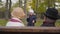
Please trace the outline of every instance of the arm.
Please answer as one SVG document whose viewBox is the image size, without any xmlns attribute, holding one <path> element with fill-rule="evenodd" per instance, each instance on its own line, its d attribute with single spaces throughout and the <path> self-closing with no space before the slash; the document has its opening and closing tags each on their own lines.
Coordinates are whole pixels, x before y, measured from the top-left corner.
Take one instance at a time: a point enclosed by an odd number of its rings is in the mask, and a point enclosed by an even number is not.
<svg viewBox="0 0 60 34">
<path fill-rule="evenodd" d="M 29 22 L 29 18 L 27 18 L 27 22 Z"/>
<path fill-rule="evenodd" d="M 36 23 L 36 17 L 35 15 L 32 22 L 35 23 Z"/>
</svg>

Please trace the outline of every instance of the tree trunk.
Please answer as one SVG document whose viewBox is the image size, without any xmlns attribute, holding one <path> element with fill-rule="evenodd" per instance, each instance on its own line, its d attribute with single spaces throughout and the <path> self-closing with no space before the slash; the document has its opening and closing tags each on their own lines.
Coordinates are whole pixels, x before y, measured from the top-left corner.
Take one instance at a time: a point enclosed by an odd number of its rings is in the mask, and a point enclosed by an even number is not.
<svg viewBox="0 0 60 34">
<path fill-rule="evenodd" d="M 11 0 L 9 0 L 9 18 L 11 18 L 11 4 L 12 4 Z"/>
<path fill-rule="evenodd" d="M 19 0 L 19 7 L 22 7 L 22 0 Z"/>
<path fill-rule="evenodd" d="M 35 4 L 36 2 L 35 7 L 36 5 L 35 12 L 39 11 L 38 10 L 38 0 L 35 0 Z"/>
<path fill-rule="evenodd" d="M 1 0 L 0 0 L 1 3 L 3 1 Z"/>
<path fill-rule="evenodd" d="M 54 9 L 55 7 L 55 0 L 54 1 Z"/>
<path fill-rule="evenodd" d="M 24 0 L 24 11 L 27 15 L 26 6 L 26 1 L 28 0 Z"/>
<path fill-rule="evenodd" d="M 0 0 L 1 3 L 2 0 Z"/>
<path fill-rule="evenodd" d="M 6 9 L 5 14 L 5 18 L 8 19 L 8 0 L 6 0 L 6 4 L 5 7 Z"/>
<path fill-rule="evenodd" d="M 48 8 L 53 7 L 55 8 L 55 0 L 48 0 Z"/>
<path fill-rule="evenodd" d="M 48 9 L 50 7 L 50 3 L 49 0 L 48 1 Z"/>
</svg>

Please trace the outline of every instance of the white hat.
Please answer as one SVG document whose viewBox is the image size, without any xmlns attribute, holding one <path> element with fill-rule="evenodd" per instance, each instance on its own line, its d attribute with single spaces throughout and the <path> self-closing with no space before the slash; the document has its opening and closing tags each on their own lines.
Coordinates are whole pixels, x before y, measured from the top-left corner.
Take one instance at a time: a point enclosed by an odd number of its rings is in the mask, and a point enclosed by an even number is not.
<svg viewBox="0 0 60 34">
<path fill-rule="evenodd" d="M 30 8 L 29 13 L 34 13 L 33 9 L 31 9 Z"/>
</svg>

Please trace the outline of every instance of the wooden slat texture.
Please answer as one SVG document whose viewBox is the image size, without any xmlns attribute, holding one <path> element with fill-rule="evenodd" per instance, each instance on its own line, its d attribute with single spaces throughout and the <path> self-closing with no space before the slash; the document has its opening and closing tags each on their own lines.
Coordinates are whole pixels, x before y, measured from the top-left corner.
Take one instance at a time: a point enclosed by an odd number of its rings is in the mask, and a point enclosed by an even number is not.
<svg viewBox="0 0 60 34">
<path fill-rule="evenodd" d="M 54 33 L 59 33 L 60 31 L 60 27 L 2 27 L 4 26 L 0 27 L 0 31 L 7 32 L 48 32 L 51 33 L 49 32 Z"/>
</svg>

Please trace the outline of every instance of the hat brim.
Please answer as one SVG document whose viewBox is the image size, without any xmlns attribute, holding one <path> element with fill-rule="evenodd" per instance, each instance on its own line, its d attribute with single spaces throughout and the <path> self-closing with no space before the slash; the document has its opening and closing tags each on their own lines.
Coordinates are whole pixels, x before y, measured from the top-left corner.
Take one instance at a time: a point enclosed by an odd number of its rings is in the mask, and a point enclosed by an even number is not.
<svg viewBox="0 0 60 34">
<path fill-rule="evenodd" d="M 54 17 L 51 15 L 44 13 L 44 15 L 50 18 L 55 19 L 60 19 L 60 16 L 58 15 L 55 17 Z"/>
</svg>

